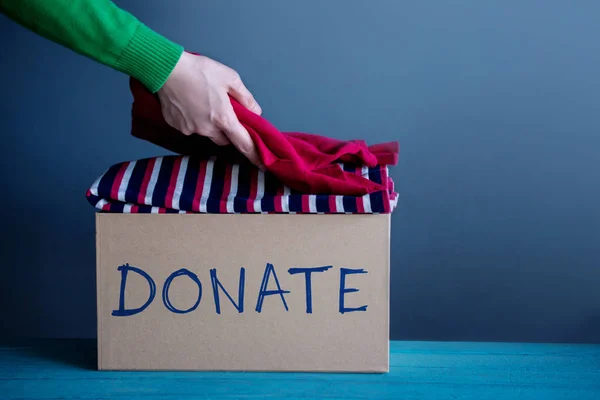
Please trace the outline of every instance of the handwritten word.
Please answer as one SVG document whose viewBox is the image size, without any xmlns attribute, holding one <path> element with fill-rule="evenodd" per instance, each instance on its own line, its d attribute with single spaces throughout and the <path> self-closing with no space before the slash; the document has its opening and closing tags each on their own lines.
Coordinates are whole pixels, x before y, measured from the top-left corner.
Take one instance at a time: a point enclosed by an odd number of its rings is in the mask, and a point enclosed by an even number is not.
<svg viewBox="0 0 600 400">
<path fill-rule="evenodd" d="M 118 309 L 112 311 L 112 315 L 120 317 L 131 316 L 142 312 L 154 301 L 156 293 L 156 283 L 149 274 L 139 268 L 125 264 L 116 268 L 121 273 L 120 296 Z M 162 301 L 167 310 L 177 314 L 186 314 L 195 310 L 200 304 L 203 293 L 202 283 L 196 274 L 186 269 L 182 268 L 169 275 L 164 283 L 162 291 Z M 273 264 L 267 262 L 260 287 L 255 309 L 256 313 L 261 313 L 266 296 L 279 296 L 285 310 L 289 311 L 285 296 L 291 291 L 282 289 Z M 219 280 L 216 269 L 210 269 L 210 277 L 216 313 L 220 315 L 221 311 L 220 291 L 224 293 L 235 309 L 240 313 L 244 313 L 245 268 L 241 267 L 240 272 L 237 301 L 235 301 Z M 172 304 L 169 297 L 171 283 L 178 277 L 185 277 L 195 283 L 198 289 L 197 299 L 188 309 L 179 309 Z M 125 308 L 125 291 L 129 272 L 137 273 L 147 281 L 149 288 L 149 297 L 143 305 L 137 308 Z M 339 303 L 338 311 L 342 314 L 359 311 L 366 311 L 367 305 L 352 308 L 346 307 L 345 297 L 347 293 L 359 292 L 359 288 L 346 288 L 346 276 L 354 274 L 367 274 L 364 269 L 354 269 L 340 268 Z M 306 297 L 306 313 L 311 315 L 313 311 L 312 296 L 312 277 L 314 273 L 325 273 L 333 267 L 331 265 L 311 268 L 290 268 L 287 272 L 291 275 L 304 274 Z M 271 278 L 277 286 L 277 290 L 267 290 Z"/>
</svg>

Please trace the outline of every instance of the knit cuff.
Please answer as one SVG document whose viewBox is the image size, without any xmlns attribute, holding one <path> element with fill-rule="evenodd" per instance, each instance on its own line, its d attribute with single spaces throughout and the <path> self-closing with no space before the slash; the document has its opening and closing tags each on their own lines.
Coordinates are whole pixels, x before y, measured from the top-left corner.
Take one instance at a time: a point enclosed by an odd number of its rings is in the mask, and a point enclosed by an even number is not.
<svg viewBox="0 0 600 400">
<path fill-rule="evenodd" d="M 125 47 L 118 60 L 116 67 L 120 70 L 137 79 L 149 90 L 153 93 L 157 92 L 165 82 L 174 68 L 180 57 L 183 51 L 183 47 L 167 39 L 140 23 L 129 44 Z"/>
</svg>

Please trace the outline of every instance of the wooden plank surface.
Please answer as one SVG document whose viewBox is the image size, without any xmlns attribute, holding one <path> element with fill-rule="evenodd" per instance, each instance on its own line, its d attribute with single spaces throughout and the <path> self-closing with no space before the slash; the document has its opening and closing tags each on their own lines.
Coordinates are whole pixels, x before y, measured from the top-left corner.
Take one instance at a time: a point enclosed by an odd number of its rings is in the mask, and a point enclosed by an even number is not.
<svg viewBox="0 0 600 400">
<path fill-rule="evenodd" d="M 482 343 L 391 342 L 391 371 L 387 374 L 246 373 L 144 372 L 96 372 L 96 342 L 87 340 L 49 340 L 0 344 L 0 399 L 256 399 L 465 399 L 481 400 L 492 399 L 514 399 L 551 400 L 555 399 L 600 400 L 600 345 Z"/>
</svg>

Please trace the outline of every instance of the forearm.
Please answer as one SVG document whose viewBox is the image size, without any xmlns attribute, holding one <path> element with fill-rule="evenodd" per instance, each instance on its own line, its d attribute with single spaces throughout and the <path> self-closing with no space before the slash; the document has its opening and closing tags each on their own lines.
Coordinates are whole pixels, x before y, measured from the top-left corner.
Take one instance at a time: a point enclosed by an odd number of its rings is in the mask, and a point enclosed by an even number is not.
<svg viewBox="0 0 600 400">
<path fill-rule="evenodd" d="M 19 24 L 43 36 L 72 50 L 129 75 L 139 80 L 151 91 L 155 92 L 162 87 L 181 55 L 183 48 L 151 30 L 129 13 L 119 8 L 111 0 L 0 0 L 0 11 Z"/>
</svg>

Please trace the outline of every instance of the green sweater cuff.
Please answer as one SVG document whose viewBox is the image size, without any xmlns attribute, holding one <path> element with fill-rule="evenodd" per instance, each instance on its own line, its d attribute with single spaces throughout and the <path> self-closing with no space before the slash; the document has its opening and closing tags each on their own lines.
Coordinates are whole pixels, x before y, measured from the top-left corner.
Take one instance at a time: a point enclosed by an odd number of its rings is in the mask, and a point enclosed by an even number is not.
<svg viewBox="0 0 600 400">
<path fill-rule="evenodd" d="M 171 73 L 183 52 L 183 47 L 174 43 L 153 31 L 143 24 L 140 23 L 131 40 L 125 48 L 116 62 L 116 68 L 137 79 L 149 89 L 153 93 L 157 92 L 163 85 Z"/>
</svg>

